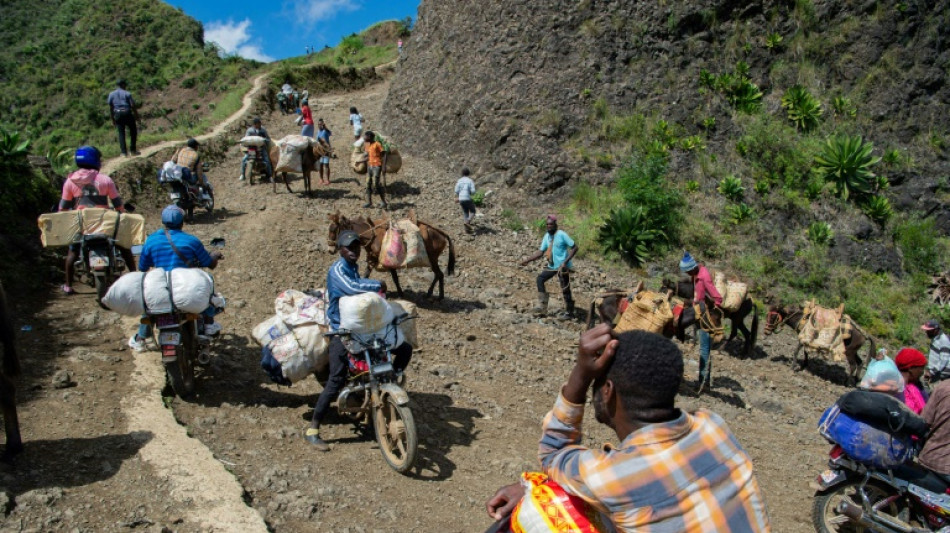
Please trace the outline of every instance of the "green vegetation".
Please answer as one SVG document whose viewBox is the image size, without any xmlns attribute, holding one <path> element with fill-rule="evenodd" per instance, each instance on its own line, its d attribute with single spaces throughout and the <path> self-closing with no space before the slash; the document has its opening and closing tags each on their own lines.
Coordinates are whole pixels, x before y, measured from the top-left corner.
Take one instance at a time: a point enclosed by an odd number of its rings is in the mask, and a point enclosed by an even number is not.
<svg viewBox="0 0 950 533">
<path fill-rule="evenodd" d="M 736 66 L 733 73 L 724 73 L 714 77 L 705 70 L 700 71 L 700 83 L 721 93 L 732 106 L 739 111 L 750 114 L 757 112 L 760 108 L 763 95 L 758 86 L 748 78 L 749 66 L 745 62 L 739 61 Z"/>
<path fill-rule="evenodd" d="M 830 225 L 826 222 L 816 221 L 809 226 L 807 230 L 807 236 L 808 240 L 817 245 L 823 246 L 830 244 L 834 236 L 834 233 Z"/>
<path fill-rule="evenodd" d="M 642 265 L 650 256 L 651 250 L 656 246 L 656 242 L 666 237 L 662 231 L 651 228 L 652 224 L 643 208 L 638 206 L 628 205 L 612 211 L 608 219 L 601 229 L 599 237 L 605 250 L 618 252 L 620 256 L 636 265 Z"/>
<path fill-rule="evenodd" d="M 503 227 L 512 231 L 521 231 L 525 229 L 525 224 L 517 213 L 511 209 L 507 208 L 502 210 L 501 214 L 502 224 Z"/>
<path fill-rule="evenodd" d="M 746 203 L 742 202 L 743 203 L 733 204 L 726 206 L 726 212 L 728 221 L 734 225 L 739 225 L 749 221 L 755 217 L 755 210 Z"/>
<path fill-rule="evenodd" d="M 740 178 L 730 175 L 721 180 L 717 189 L 719 193 L 734 202 L 741 202 L 744 195 L 745 189 Z"/>
<path fill-rule="evenodd" d="M 484 206 L 486 194 L 483 190 L 480 190 L 475 192 L 472 196 L 472 201 L 475 206 L 480 207 Z"/>
<path fill-rule="evenodd" d="M 28 164 L 27 157 L 32 141 L 22 138 L 19 132 L 9 132 L 0 128 L 0 190 L 6 191 L 0 197 L 0 211 L 7 213 L 17 213 L 26 218 L 34 218 L 55 202 L 56 195 L 50 183 L 42 176 L 37 174 Z"/>
<path fill-rule="evenodd" d="M 40 153 L 89 143 L 99 145 L 107 156 L 118 152 L 105 98 L 120 77 L 126 80 L 141 109 L 140 131 L 143 141 L 178 130 L 198 127 L 208 115 L 210 104 L 196 111 L 191 104 L 215 101 L 249 79 L 256 64 L 238 57 L 220 58 L 220 49 L 212 43 L 204 43 L 202 25 L 169 5 L 145 0 L 131 0 L 109 5 L 108 9 L 88 0 L 51 0 L 42 2 L 15 2 L 6 4 L 0 23 L 0 40 L 5 52 L 0 58 L 0 107 L 6 111 L 2 120 L 8 129 L 15 129 L 33 140 L 33 145 Z"/>
<path fill-rule="evenodd" d="M 846 200 L 855 195 L 858 200 L 875 192 L 876 184 L 875 176 L 871 169 L 880 161 L 879 157 L 872 156 L 873 145 L 869 142 L 865 142 L 860 136 L 845 136 L 832 137 L 828 139 L 822 151 L 815 159 L 816 166 L 824 181 L 832 184 L 836 194 Z"/>
<path fill-rule="evenodd" d="M 782 107 L 786 109 L 789 120 L 793 122 L 800 131 L 810 131 L 814 129 L 819 125 L 823 111 L 821 104 L 807 89 L 799 85 L 795 85 L 787 90 L 781 101 Z"/>
<path fill-rule="evenodd" d="M 950 251 L 947 239 L 941 236 L 932 218 L 926 219 L 912 219 L 904 221 L 897 226 L 894 233 L 895 241 L 903 252 L 905 270 L 913 274 L 919 274 L 930 275 L 944 270 L 947 266 L 947 258 Z"/>
</svg>

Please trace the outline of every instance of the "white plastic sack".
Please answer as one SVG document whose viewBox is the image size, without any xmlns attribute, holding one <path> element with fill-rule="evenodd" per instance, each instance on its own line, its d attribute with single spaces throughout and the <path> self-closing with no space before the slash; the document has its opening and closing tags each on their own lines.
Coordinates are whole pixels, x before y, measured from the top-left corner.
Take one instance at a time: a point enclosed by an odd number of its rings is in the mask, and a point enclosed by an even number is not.
<svg viewBox="0 0 950 533">
<path fill-rule="evenodd" d="M 136 316 L 147 312 L 154 315 L 173 311 L 169 292 L 174 299 L 174 308 L 180 312 L 191 313 L 200 313 L 210 306 L 214 287 L 213 278 L 206 272 L 200 269 L 179 268 L 171 271 L 160 269 L 153 269 L 143 275 L 139 272 L 129 273 L 120 277 L 113 285 L 102 300 L 103 304 L 110 309 L 123 315 Z M 167 278 L 171 278 L 171 290 L 169 290 Z"/>
<path fill-rule="evenodd" d="M 362 293 L 357 295 L 341 297 L 339 302 L 340 314 L 340 328 L 356 334 L 371 334 L 381 330 L 393 322 L 394 316 L 393 310 L 383 297 L 376 293 Z"/>
<path fill-rule="evenodd" d="M 399 324 L 399 328 L 403 333 L 405 341 L 409 343 L 414 349 L 420 346 L 418 338 L 417 327 L 418 318 L 413 319 L 404 321 Z M 417 306 L 409 301 L 394 299 L 388 301 L 393 310 L 395 317 L 399 318 L 403 315 L 407 315 L 411 317 L 418 317 Z"/>
<path fill-rule="evenodd" d="M 252 335 L 257 342 L 262 346 L 266 346 L 272 341 L 291 332 L 279 317 L 273 316 L 254 327 L 252 331 Z"/>
<path fill-rule="evenodd" d="M 310 296 L 300 291 L 289 289 L 279 294 L 275 301 L 275 313 L 283 322 L 292 327 L 309 323 L 324 325 L 328 324 L 325 314 L 327 303 L 323 296 L 323 290 L 316 291 L 322 296 Z"/>
<path fill-rule="evenodd" d="M 258 147 L 266 145 L 266 138 L 259 136 L 245 136 L 239 141 L 242 146 L 249 147 Z"/>
</svg>

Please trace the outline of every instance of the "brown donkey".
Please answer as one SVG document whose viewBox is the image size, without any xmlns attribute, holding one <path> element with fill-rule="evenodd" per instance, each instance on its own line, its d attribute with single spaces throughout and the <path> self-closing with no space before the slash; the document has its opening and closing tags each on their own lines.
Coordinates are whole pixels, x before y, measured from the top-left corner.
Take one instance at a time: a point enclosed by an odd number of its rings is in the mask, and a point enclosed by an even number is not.
<svg viewBox="0 0 950 533">
<path fill-rule="evenodd" d="M 378 267 L 383 238 L 389 226 L 390 218 L 374 219 L 361 216 L 351 220 L 338 213 L 328 215 L 329 222 L 328 243 L 330 253 L 335 253 L 337 236 L 344 230 L 353 230 L 359 235 L 361 243 L 367 253 L 366 261 L 367 265 L 365 276 L 369 276 L 371 269 L 389 271 L 398 293 L 402 298 L 402 291 L 396 270 Z M 439 266 L 439 258 L 447 246 L 449 253 L 447 271 L 448 275 L 454 275 L 456 258 L 451 238 L 442 230 L 426 222 L 420 220 L 415 223 L 419 227 L 434 278 L 426 294 L 431 298 L 437 281 L 439 286 L 439 299 L 444 299 L 444 275 Z"/>
</svg>

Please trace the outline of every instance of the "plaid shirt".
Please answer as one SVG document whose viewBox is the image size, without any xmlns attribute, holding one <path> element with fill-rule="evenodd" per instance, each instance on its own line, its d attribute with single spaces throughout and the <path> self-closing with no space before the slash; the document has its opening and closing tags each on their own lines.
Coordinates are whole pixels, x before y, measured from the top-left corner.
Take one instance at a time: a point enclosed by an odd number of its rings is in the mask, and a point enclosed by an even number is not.
<svg viewBox="0 0 950 533">
<path fill-rule="evenodd" d="M 173 157 L 172 161 L 181 166 L 187 167 L 194 172 L 198 172 L 197 164 L 199 160 L 199 155 L 197 151 L 187 146 L 181 148 Z"/>
<path fill-rule="evenodd" d="M 592 450 L 579 446 L 584 406 L 570 403 L 560 394 L 553 409 L 545 418 L 539 449 L 539 456 L 544 473 L 568 492 L 579 496 L 612 520 L 618 532 L 771 532 L 765 505 L 752 470 L 752 463 L 720 416 L 702 409 L 692 414 L 683 412 L 673 421 L 648 425 L 628 435 L 617 450 L 608 445 L 602 450 Z"/>
</svg>

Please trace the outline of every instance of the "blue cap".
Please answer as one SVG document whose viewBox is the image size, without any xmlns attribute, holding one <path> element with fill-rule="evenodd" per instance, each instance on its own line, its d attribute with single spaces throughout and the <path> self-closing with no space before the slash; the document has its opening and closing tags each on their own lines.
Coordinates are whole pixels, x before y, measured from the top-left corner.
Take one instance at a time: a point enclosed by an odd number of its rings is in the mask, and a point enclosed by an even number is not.
<svg viewBox="0 0 950 533">
<path fill-rule="evenodd" d="M 697 262 L 688 252 L 684 251 L 684 255 L 679 264 L 681 272 L 687 272 L 692 270 L 697 267 Z"/>
<path fill-rule="evenodd" d="M 176 205 L 170 205 L 163 209 L 161 220 L 164 225 L 172 227 L 181 227 L 184 220 L 184 211 Z"/>
</svg>

